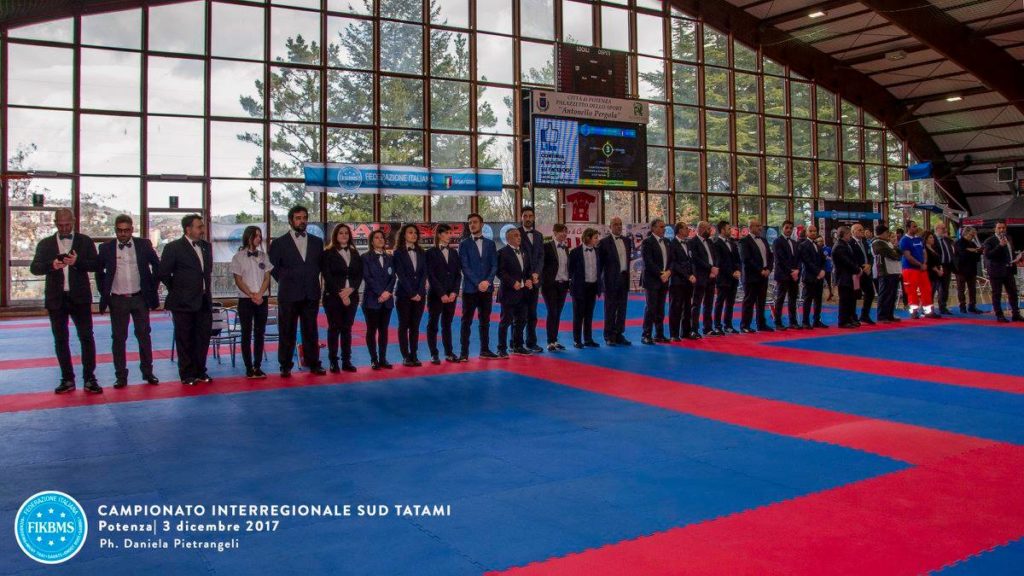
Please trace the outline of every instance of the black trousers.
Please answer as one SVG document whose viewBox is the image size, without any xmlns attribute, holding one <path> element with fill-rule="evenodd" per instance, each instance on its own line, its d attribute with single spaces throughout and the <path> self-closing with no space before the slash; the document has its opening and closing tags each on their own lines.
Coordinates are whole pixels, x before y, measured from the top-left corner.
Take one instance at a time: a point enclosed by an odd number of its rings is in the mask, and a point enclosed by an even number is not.
<svg viewBox="0 0 1024 576">
<path fill-rule="evenodd" d="M 599 284 L 596 282 L 591 283 L 584 283 L 582 296 L 579 300 L 573 299 L 573 339 L 575 343 L 583 343 L 593 341 L 593 335 L 592 324 L 598 291 Z"/>
<path fill-rule="evenodd" d="M 768 283 L 768 278 L 759 275 L 754 279 L 747 279 L 744 284 L 744 293 L 741 322 L 741 327 L 750 328 L 756 312 L 757 328 L 762 329 L 766 327 L 766 319 L 765 312 L 767 299 Z"/>
<path fill-rule="evenodd" d="M 1019 308 L 1017 287 L 1015 276 L 1009 274 L 1008 276 L 997 278 L 990 278 L 992 294 L 992 302 L 996 317 L 1004 317 L 1004 314 L 1001 301 L 1003 291 L 1005 290 L 1012 315 L 1015 317 L 1019 316 Z"/>
<path fill-rule="evenodd" d="M 781 281 L 777 282 L 776 288 L 775 307 L 774 322 L 776 326 L 782 325 L 783 304 L 787 304 L 787 308 L 789 313 L 789 325 L 794 327 L 797 323 L 797 304 L 798 282 L 788 275 Z"/>
<path fill-rule="evenodd" d="M 731 281 L 717 284 L 717 295 L 716 293 L 713 315 L 713 328 L 720 329 L 727 327 L 732 327 L 735 303 L 738 286 L 738 281 L 731 279 Z"/>
<path fill-rule="evenodd" d="M 431 292 L 427 297 L 428 320 L 427 325 L 427 343 L 431 356 L 438 356 L 437 337 L 440 326 L 445 356 L 453 355 L 452 325 L 456 307 L 456 302 L 445 303 L 441 302 L 441 295 Z"/>
<path fill-rule="evenodd" d="M 352 330 L 359 303 L 358 295 L 354 292 L 350 297 L 350 303 L 347 307 L 338 295 L 324 295 L 323 304 L 328 323 L 327 339 L 329 359 L 332 364 L 339 363 L 339 349 L 341 363 L 350 363 L 352 355 Z"/>
<path fill-rule="evenodd" d="M 821 318 L 822 303 L 824 286 L 824 280 L 812 279 L 813 280 L 803 282 L 803 298 L 802 323 L 806 326 L 812 323 L 820 322 Z M 811 317 L 813 311 L 813 320 Z"/>
<path fill-rule="evenodd" d="M 547 309 L 546 324 L 546 335 L 548 344 L 556 343 L 558 340 L 558 335 L 561 316 L 569 289 L 569 282 L 565 281 L 563 282 L 556 282 L 551 285 L 543 287 L 543 297 Z"/>
<path fill-rule="evenodd" d="M 95 379 L 96 354 L 91 307 L 91 303 L 76 304 L 71 301 L 69 293 L 65 292 L 59 308 L 48 310 L 49 319 L 54 339 L 55 351 L 60 367 L 62 380 L 74 381 L 74 372 L 69 342 L 69 335 L 68 324 L 69 318 L 74 324 L 81 348 L 81 359 L 84 381 Z"/>
<path fill-rule="evenodd" d="M 878 308 L 877 316 L 879 320 L 893 320 L 897 298 L 898 289 L 902 281 L 902 275 L 898 274 L 887 274 L 880 277 L 879 279 Z"/>
<path fill-rule="evenodd" d="M 840 325 L 851 323 L 856 319 L 856 304 L 857 294 L 853 287 L 840 284 L 838 287 L 839 296 L 838 313 L 838 321 Z"/>
<path fill-rule="evenodd" d="M 693 285 L 687 281 L 679 282 L 675 280 L 669 289 L 669 336 L 673 338 L 685 336 L 691 332 L 692 314 Z"/>
<path fill-rule="evenodd" d="M 425 299 L 422 298 L 418 301 L 414 301 L 407 297 L 403 297 L 396 300 L 396 307 L 398 311 L 398 336 L 400 351 L 404 359 L 416 358 L 418 353 L 419 330 L 425 306 Z"/>
<path fill-rule="evenodd" d="M 263 356 L 265 337 L 265 330 L 267 322 L 269 306 L 268 300 L 265 298 L 261 304 L 257 305 L 248 298 L 239 298 L 237 308 L 241 329 L 241 351 L 243 362 L 247 370 L 261 367 Z"/>
<path fill-rule="evenodd" d="M 645 306 L 642 335 L 646 338 L 651 338 L 652 334 L 659 338 L 664 338 L 664 328 L 665 306 L 668 290 L 668 285 L 663 282 L 659 286 L 645 289 Z"/>
<path fill-rule="evenodd" d="M 297 329 L 301 322 L 302 348 L 303 359 L 307 367 L 311 369 L 319 367 L 319 342 L 317 320 L 319 305 L 318 300 L 303 300 L 291 302 L 279 302 L 279 323 L 280 339 L 278 353 L 279 363 L 282 370 L 290 370 L 293 365 L 292 358 L 295 350 Z"/>
<path fill-rule="evenodd" d="M 713 329 L 712 318 L 716 288 L 713 280 L 709 280 L 704 284 L 698 284 L 694 286 L 692 299 L 691 314 L 692 323 L 691 332 L 700 332 L 701 317 L 703 316 L 703 326 L 705 331 L 709 331 Z"/>
<path fill-rule="evenodd" d="M 874 279 L 867 275 L 862 275 L 860 285 L 861 289 L 862 305 L 859 315 L 860 320 L 865 320 L 870 319 L 871 308 L 876 296 L 875 290 Z M 855 317 L 857 316 L 855 310 Z"/>
<path fill-rule="evenodd" d="M 517 301 L 510 303 L 502 303 L 498 331 L 498 351 L 508 351 L 508 329 L 512 328 L 511 344 L 513 349 L 523 348 L 524 342 L 524 330 L 526 326 L 528 315 L 528 299 L 524 296 Z"/>
<path fill-rule="evenodd" d="M 949 292 L 952 275 L 947 264 L 944 268 L 944 274 L 936 278 L 936 280 L 933 284 L 933 303 L 938 307 L 940 311 L 944 311 L 948 309 Z"/>
<path fill-rule="evenodd" d="M 957 273 L 957 281 L 958 303 L 961 308 L 975 309 L 977 301 L 977 278 L 975 274 L 968 275 Z"/>
<path fill-rule="evenodd" d="M 380 308 L 371 309 L 364 306 L 363 311 L 367 326 L 365 340 L 372 363 L 386 362 L 388 342 L 388 331 L 393 308 L 381 306 Z"/>
<path fill-rule="evenodd" d="M 610 290 L 605 293 L 604 310 L 604 337 L 606 341 L 617 342 L 624 338 L 625 326 L 630 281 L 629 272 L 621 272 L 618 284 L 615 290 Z"/>
<path fill-rule="evenodd" d="M 460 340 L 461 356 L 468 356 L 472 324 L 474 314 L 478 315 L 480 342 L 480 352 L 489 351 L 489 334 L 490 318 L 493 302 L 493 291 L 481 292 L 477 291 L 472 293 L 463 292 L 463 305 Z"/>
<path fill-rule="evenodd" d="M 175 343 L 178 356 L 178 368 L 180 380 L 194 379 L 200 377 L 207 372 L 206 363 L 210 342 L 212 322 L 212 311 L 209 303 L 204 302 L 198 311 L 172 311 Z"/>
<path fill-rule="evenodd" d="M 524 291 L 523 299 L 525 305 L 526 321 L 525 344 L 528 348 L 537 346 L 538 302 L 539 304 L 540 286 L 536 285 L 532 288 Z"/>
<path fill-rule="evenodd" d="M 134 324 L 134 333 L 138 343 L 140 362 L 140 368 L 142 376 L 149 376 L 153 374 L 153 361 L 149 309 L 144 297 L 139 293 L 129 296 L 111 295 L 109 305 L 112 333 L 112 353 L 116 380 L 126 380 L 128 375 L 126 359 L 126 346 L 129 320 Z"/>
</svg>

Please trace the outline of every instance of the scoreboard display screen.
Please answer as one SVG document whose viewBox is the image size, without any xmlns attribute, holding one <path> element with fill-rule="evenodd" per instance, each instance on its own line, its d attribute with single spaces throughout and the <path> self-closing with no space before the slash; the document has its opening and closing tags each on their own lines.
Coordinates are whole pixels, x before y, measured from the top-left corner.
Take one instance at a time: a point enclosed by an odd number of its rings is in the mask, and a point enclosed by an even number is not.
<svg viewBox="0 0 1024 576">
<path fill-rule="evenodd" d="M 558 91 L 563 92 L 587 94 L 626 99 L 629 93 L 629 58 L 627 53 L 592 47 L 572 44 L 559 44 L 557 48 L 556 69 L 556 86 Z"/>
<path fill-rule="evenodd" d="M 544 116 L 533 116 L 533 184 L 540 186 L 640 190 L 647 188 L 646 127 L 642 124 L 635 124 Z"/>
</svg>

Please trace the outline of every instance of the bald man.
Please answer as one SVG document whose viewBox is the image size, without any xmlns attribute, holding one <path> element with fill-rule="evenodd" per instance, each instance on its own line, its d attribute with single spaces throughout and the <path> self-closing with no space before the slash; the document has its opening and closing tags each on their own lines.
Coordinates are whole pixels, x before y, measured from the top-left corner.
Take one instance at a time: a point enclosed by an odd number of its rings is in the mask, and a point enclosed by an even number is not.
<svg viewBox="0 0 1024 576">
<path fill-rule="evenodd" d="M 630 285 L 630 265 L 632 249 L 632 240 L 623 235 L 623 223 L 620 217 L 612 217 L 610 224 L 610 234 L 601 240 L 598 245 L 599 265 L 603 279 L 605 298 L 604 311 L 605 315 L 604 336 L 606 344 L 610 346 L 623 345 L 628 346 L 632 343 L 624 337 L 626 312 Z"/>
<path fill-rule="evenodd" d="M 757 331 L 751 326 L 755 316 L 757 323 L 757 330 L 768 332 L 775 332 L 767 324 L 765 312 L 770 274 L 774 267 L 774 257 L 768 244 L 761 236 L 762 227 L 759 219 L 750 219 L 748 225 L 749 234 L 739 241 L 743 273 L 744 293 L 741 321 L 741 333 L 751 333 Z"/>
</svg>

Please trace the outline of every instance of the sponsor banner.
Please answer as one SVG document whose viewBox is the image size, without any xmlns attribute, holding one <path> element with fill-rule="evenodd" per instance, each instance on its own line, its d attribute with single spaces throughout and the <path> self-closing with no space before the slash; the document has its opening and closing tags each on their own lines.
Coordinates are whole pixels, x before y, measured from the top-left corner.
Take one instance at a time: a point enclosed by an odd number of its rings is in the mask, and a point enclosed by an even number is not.
<svg viewBox="0 0 1024 576">
<path fill-rule="evenodd" d="M 649 120 L 649 108 L 645 102 L 581 94 L 564 93 L 544 90 L 532 90 L 532 113 L 570 118 L 612 121 L 639 124 L 647 124 Z"/>
<path fill-rule="evenodd" d="M 502 170 L 465 168 L 451 169 L 433 169 L 411 166 L 393 166 L 370 164 L 306 163 L 303 168 L 306 190 L 312 193 L 330 192 L 351 194 L 428 195 L 499 195 L 502 189 Z"/>
</svg>

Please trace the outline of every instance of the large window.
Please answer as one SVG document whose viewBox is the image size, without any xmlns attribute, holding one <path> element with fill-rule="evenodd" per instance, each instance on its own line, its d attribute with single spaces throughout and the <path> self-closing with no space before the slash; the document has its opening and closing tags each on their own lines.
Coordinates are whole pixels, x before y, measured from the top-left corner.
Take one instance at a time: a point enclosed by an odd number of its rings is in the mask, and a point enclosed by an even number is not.
<svg viewBox="0 0 1024 576">
<path fill-rule="evenodd" d="M 113 236 L 113 218 L 124 211 L 159 248 L 180 234 L 179 217 L 194 210 L 209 219 L 211 237 L 229 251 L 239 225 L 260 224 L 273 236 L 285 230 L 287 207 L 302 202 L 316 224 L 386 220 L 459 221 L 475 210 L 491 221 L 512 220 L 532 197 L 520 174 L 519 88 L 554 87 L 555 41 L 604 47 L 630 52 L 632 96 L 650 103 L 648 189 L 640 193 L 604 192 L 601 214 L 633 221 L 659 216 L 688 221 L 758 216 L 772 223 L 803 214 L 821 198 L 887 201 L 893 179 L 902 179 L 909 151 L 891 131 L 842 96 L 795 75 L 787 67 L 661 2 L 557 0 L 195 0 L 63 19 L 9 30 L 0 49 L 6 71 L 2 132 L 5 172 L 34 173 L 33 177 L 5 182 L 3 294 L 7 303 L 38 299 L 40 283 L 26 272 L 36 235 L 50 233 L 53 207 L 70 206 L 79 214 L 81 230 L 101 239 Z M 439 167 L 477 166 L 503 170 L 504 192 L 489 198 L 374 196 L 308 194 L 302 183 L 302 164 L 311 161 L 383 163 Z M 542 223 L 563 218 L 561 191 L 536 189 L 532 198 Z M 218 265 L 218 289 L 231 292 L 222 263 Z M 42 194 L 43 206 L 33 205 L 32 194 Z"/>
</svg>

